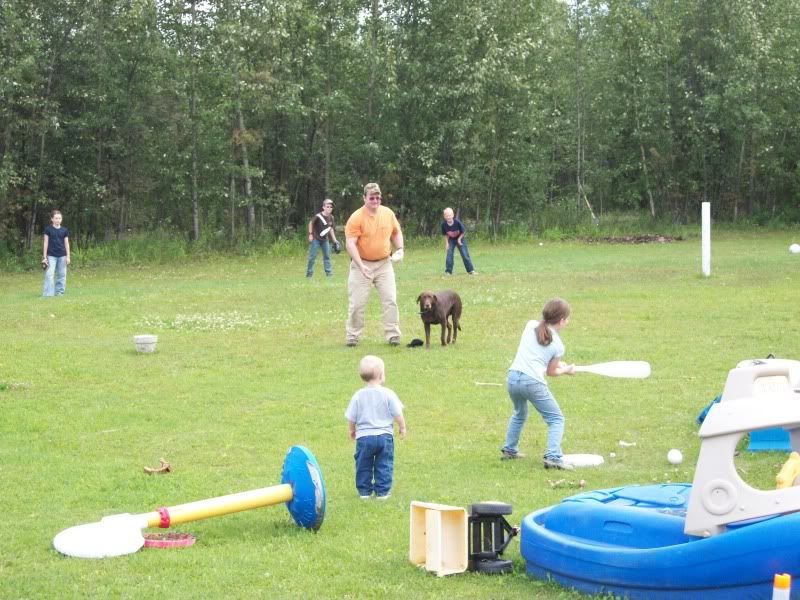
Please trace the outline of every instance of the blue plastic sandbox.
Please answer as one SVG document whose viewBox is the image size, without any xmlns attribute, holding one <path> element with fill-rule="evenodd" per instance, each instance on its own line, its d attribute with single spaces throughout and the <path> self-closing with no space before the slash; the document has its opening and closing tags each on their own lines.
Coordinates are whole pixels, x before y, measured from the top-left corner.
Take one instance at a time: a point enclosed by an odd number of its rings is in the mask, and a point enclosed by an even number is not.
<svg viewBox="0 0 800 600">
<path fill-rule="evenodd" d="M 683 600 L 695 598 L 706 600 L 724 600 L 748 598 L 769 600 L 772 596 L 774 573 L 790 573 L 795 581 L 800 573 L 800 512 L 741 523 L 716 536 L 701 538 L 687 535 L 683 531 L 691 484 L 682 483 L 644 486 L 631 486 L 587 492 L 567 498 L 559 504 L 533 512 L 523 519 L 520 543 L 528 574 L 539 579 L 552 578 L 563 585 L 589 594 L 610 593 L 635 600 Z M 800 598 L 800 586 L 795 585 L 794 599 Z"/>
</svg>

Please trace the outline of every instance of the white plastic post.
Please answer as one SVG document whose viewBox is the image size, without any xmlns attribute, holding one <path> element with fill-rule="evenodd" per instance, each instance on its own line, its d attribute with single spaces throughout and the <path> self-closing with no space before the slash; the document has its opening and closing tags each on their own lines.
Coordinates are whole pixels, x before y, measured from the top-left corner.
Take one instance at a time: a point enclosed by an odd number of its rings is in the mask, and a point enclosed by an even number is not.
<svg viewBox="0 0 800 600">
<path fill-rule="evenodd" d="M 710 218 L 710 202 L 702 202 L 702 247 L 701 254 L 702 272 L 706 277 L 710 276 L 711 268 L 711 259 Z"/>
</svg>

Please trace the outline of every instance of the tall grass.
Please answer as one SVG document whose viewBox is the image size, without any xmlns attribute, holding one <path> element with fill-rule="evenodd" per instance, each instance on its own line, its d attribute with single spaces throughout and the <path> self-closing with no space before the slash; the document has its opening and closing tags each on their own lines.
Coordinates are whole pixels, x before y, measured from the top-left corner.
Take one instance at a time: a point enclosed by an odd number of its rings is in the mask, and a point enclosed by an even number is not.
<svg viewBox="0 0 800 600">
<path fill-rule="evenodd" d="M 477 238 L 470 245 L 479 275 L 443 277 L 443 245 L 407 243 L 406 260 L 396 268 L 404 343 L 423 334 L 414 300 L 422 289 L 457 288 L 464 301 L 463 329 L 455 347 L 423 349 L 391 348 L 382 339 L 377 298 L 371 298 L 366 335 L 357 349 L 344 347 L 347 259 L 334 256 L 334 278 L 305 279 L 305 245 L 288 243 L 275 253 L 191 260 L 167 240 L 176 260 L 132 242 L 130 252 L 73 264 L 64 298 L 41 299 L 39 273 L 0 273 L 0 331 L 4 332 L 0 361 L 0 471 L 4 485 L 3 538 L 0 596 L 10 598 L 79 597 L 268 598 L 577 598 L 581 595 L 527 576 L 517 540 L 506 551 L 514 563 L 513 575 L 489 577 L 469 573 L 438 579 L 408 562 L 409 502 L 419 500 L 465 507 L 474 501 L 497 500 L 513 504 L 512 522 L 579 491 L 579 478 L 592 490 L 641 482 L 691 481 L 699 446 L 695 416 L 723 387 L 727 371 L 740 360 L 768 355 L 798 359 L 797 291 L 800 287 L 800 260 L 787 252 L 791 232 L 716 234 L 710 278 L 700 276 L 699 240 L 643 245 L 609 245 L 571 241 L 490 244 Z M 328 515 L 317 535 L 297 529 L 281 505 L 183 525 L 199 539 L 193 548 L 176 551 L 143 550 L 127 557 L 94 561 L 63 558 L 51 548 L 52 537 L 64 528 L 122 512 L 134 513 L 279 483 L 284 451 L 293 444 L 307 445 L 320 461 L 328 492 Z M 654 375 L 648 380 L 617 380 L 588 375 L 557 378 L 551 383 L 567 419 L 565 451 L 604 454 L 605 465 L 571 474 L 546 472 L 539 461 L 546 431 L 536 413 L 530 416 L 521 444 L 529 459 L 508 463 L 498 459 L 511 406 L 502 387 L 478 386 L 474 382 L 502 382 L 526 321 L 536 316 L 545 300 L 558 294 L 573 303 L 572 323 L 563 332 L 568 359 L 580 363 L 626 358 L 651 361 Z M 342 413 L 359 383 L 357 361 L 369 352 L 387 361 L 387 383 L 405 403 L 410 438 L 398 443 L 393 496 L 388 502 L 361 501 L 354 488 L 353 450 Z M 785 454 L 742 452 L 736 464 L 755 486 L 771 487 Z M 136 354 L 131 336 L 140 333 L 158 334 L 158 351 L 151 355 Z M 173 465 L 171 474 L 146 476 L 142 469 L 163 457 Z M 135 253 L 160 257 L 161 263 L 118 264 Z M 681 448 L 686 462 L 674 468 L 665 459 L 671 447 Z"/>
<path fill-rule="evenodd" d="M 102 240 L 72 239 L 73 256 L 84 266 L 165 264 L 190 259 L 233 256 L 287 256 L 303 252 L 307 247 L 305 229 L 295 232 L 286 230 L 280 234 L 266 230 L 253 237 L 238 229 L 232 239 L 229 231 L 205 231 L 199 240 L 191 241 L 185 233 L 166 229 L 128 235 L 122 239 Z M 645 213 L 610 213 L 602 216 L 599 225 L 593 225 L 586 212 L 573 214 L 558 207 L 542 210 L 534 216 L 532 221 L 513 219 L 501 223 L 495 235 L 490 222 L 479 224 L 468 222 L 470 239 L 479 239 L 493 243 L 530 241 L 536 239 L 552 241 L 609 237 L 642 233 L 681 236 L 691 229 L 662 220 L 653 220 Z M 10 252 L 0 244 L 0 271 L 19 272 L 39 269 L 41 250 L 41 240 L 36 238 L 33 251 L 19 255 Z M 416 236 L 416 243 L 421 247 L 440 246 L 440 236 Z M 343 225 L 339 224 L 339 237 L 344 240 Z"/>
<path fill-rule="evenodd" d="M 267 229 L 252 237 L 239 228 L 232 238 L 228 230 L 204 231 L 199 240 L 193 241 L 184 233 L 168 229 L 132 234 L 120 239 L 73 241 L 73 253 L 83 266 L 164 264 L 189 259 L 234 256 L 286 256 L 305 251 L 307 244 L 304 227 L 296 231 L 288 230 L 277 233 Z M 467 221 L 470 239 L 479 239 L 489 243 L 528 242 L 535 240 L 556 241 L 599 239 L 646 234 L 685 238 L 698 235 L 696 224 L 677 223 L 664 216 L 654 219 L 645 211 L 600 213 L 598 223 L 593 223 L 588 211 L 568 209 L 563 203 L 544 207 L 528 215 L 504 219 L 496 230 L 488 219 L 478 223 Z M 800 233 L 800 225 L 786 225 L 780 218 L 766 214 L 760 214 L 748 219 L 743 218 L 734 223 L 714 223 L 715 232 L 791 231 Z M 37 238 L 32 251 L 20 254 L 12 253 L 7 246 L 0 244 L 0 272 L 22 272 L 39 269 L 42 240 Z M 425 248 L 440 245 L 438 226 L 433 236 L 411 235 L 417 245 Z M 339 224 L 339 238 L 344 239 L 343 224 Z M 417 229 L 410 223 L 407 229 L 412 232 Z"/>
<path fill-rule="evenodd" d="M 152 233 L 135 235 L 127 238 L 108 242 L 87 244 L 83 246 L 76 246 L 73 251 L 77 260 L 88 266 L 119 264 L 122 265 L 151 263 L 160 264 L 175 262 L 185 258 L 189 254 L 190 250 L 188 243 L 181 237 L 167 231 L 157 231 Z"/>
</svg>

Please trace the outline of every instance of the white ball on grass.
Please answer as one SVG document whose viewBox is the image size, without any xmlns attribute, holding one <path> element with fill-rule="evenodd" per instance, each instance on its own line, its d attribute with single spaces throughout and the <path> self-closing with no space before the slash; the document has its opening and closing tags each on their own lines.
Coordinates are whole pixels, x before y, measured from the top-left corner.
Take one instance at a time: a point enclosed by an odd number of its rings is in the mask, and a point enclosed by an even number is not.
<svg viewBox="0 0 800 600">
<path fill-rule="evenodd" d="M 790 245 L 789 249 L 790 253 L 795 254 L 800 254 L 800 244 L 794 243 Z"/>
<path fill-rule="evenodd" d="M 683 457 L 681 451 L 674 448 L 668 451 L 667 458 L 668 462 L 675 465 L 682 463 Z"/>
</svg>

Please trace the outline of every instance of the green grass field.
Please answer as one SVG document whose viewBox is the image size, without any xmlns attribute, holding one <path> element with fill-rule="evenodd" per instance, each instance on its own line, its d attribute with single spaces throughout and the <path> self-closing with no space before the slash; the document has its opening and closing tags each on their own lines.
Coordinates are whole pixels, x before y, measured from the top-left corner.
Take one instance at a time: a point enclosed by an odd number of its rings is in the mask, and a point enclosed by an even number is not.
<svg viewBox="0 0 800 600">
<path fill-rule="evenodd" d="M 456 276 L 444 278 L 442 249 L 410 243 L 397 275 L 404 343 L 424 335 L 414 300 L 422 289 L 456 288 L 465 305 L 458 345 L 425 349 L 391 348 L 382 341 L 376 294 L 370 300 L 367 332 L 358 349 L 344 347 L 347 261 L 336 256 L 332 282 L 318 276 L 306 281 L 303 256 L 194 260 L 168 265 L 84 268 L 75 260 L 64 298 L 40 299 L 41 272 L 0 276 L 0 404 L 0 469 L 4 489 L 0 596 L 8 598 L 77 597 L 255 598 L 579 598 L 576 592 L 526 577 L 517 539 L 505 554 L 516 564 L 514 574 L 494 577 L 468 573 L 439 579 L 409 563 L 409 502 L 417 500 L 463 506 L 490 499 L 513 504 L 512 522 L 576 492 L 582 477 L 588 490 L 635 483 L 691 481 L 698 448 L 696 414 L 721 391 L 728 371 L 740 360 L 768 355 L 800 359 L 800 257 L 789 255 L 790 233 L 721 233 L 714 236 L 711 278 L 701 276 L 699 238 L 664 244 L 618 245 L 567 243 L 471 244 L 478 275 L 467 277 L 457 257 Z M 51 548 L 53 536 L 66 527 L 122 512 L 142 513 L 166 506 L 277 484 L 286 450 L 295 443 L 310 447 L 322 467 L 328 494 L 328 516 L 317 535 L 296 528 L 283 505 L 178 526 L 198 537 L 194 547 L 183 550 L 144 550 L 126 557 L 99 560 L 66 559 Z M 570 473 L 545 472 L 540 462 L 546 428 L 533 410 L 520 445 L 530 458 L 510 463 L 498 459 L 511 406 L 503 387 L 477 386 L 475 382 L 502 383 L 527 319 L 536 318 L 544 302 L 556 294 L 571 301 L 571 324 L 562 333 L 569 361 L 583 364 L 618 359 L 648 360 L 654 375 L 646 380 L 610 379 L 587 374 L 554 379 L 551 385 L 566 417 L 565 452 L 604 454 L 605 465 Z M 342 412 L 360 384 L 356 369 L 359 358 L 368 352 L 385 358 L 388 384 L 404 401 L 410 436 L 397 445 L 394 489 L 388 502 L 360 501 L 354 488 L 353 449 Z M 771 488 L 785 454 L 743 452 L 737 461 L 749 483 Z M 158 350 L 153 355 L 137 354 L 131 337 L 139 332 L 159 335 Z M 163 457 L 173 465 L 171 474 L 145 475 L 142 469 Z M 679 468 L 668 465 L 665 454 L 674 446 L 686 456 Z M 620 448 L 620 439 L 637 445 Z"/>
</svg>

